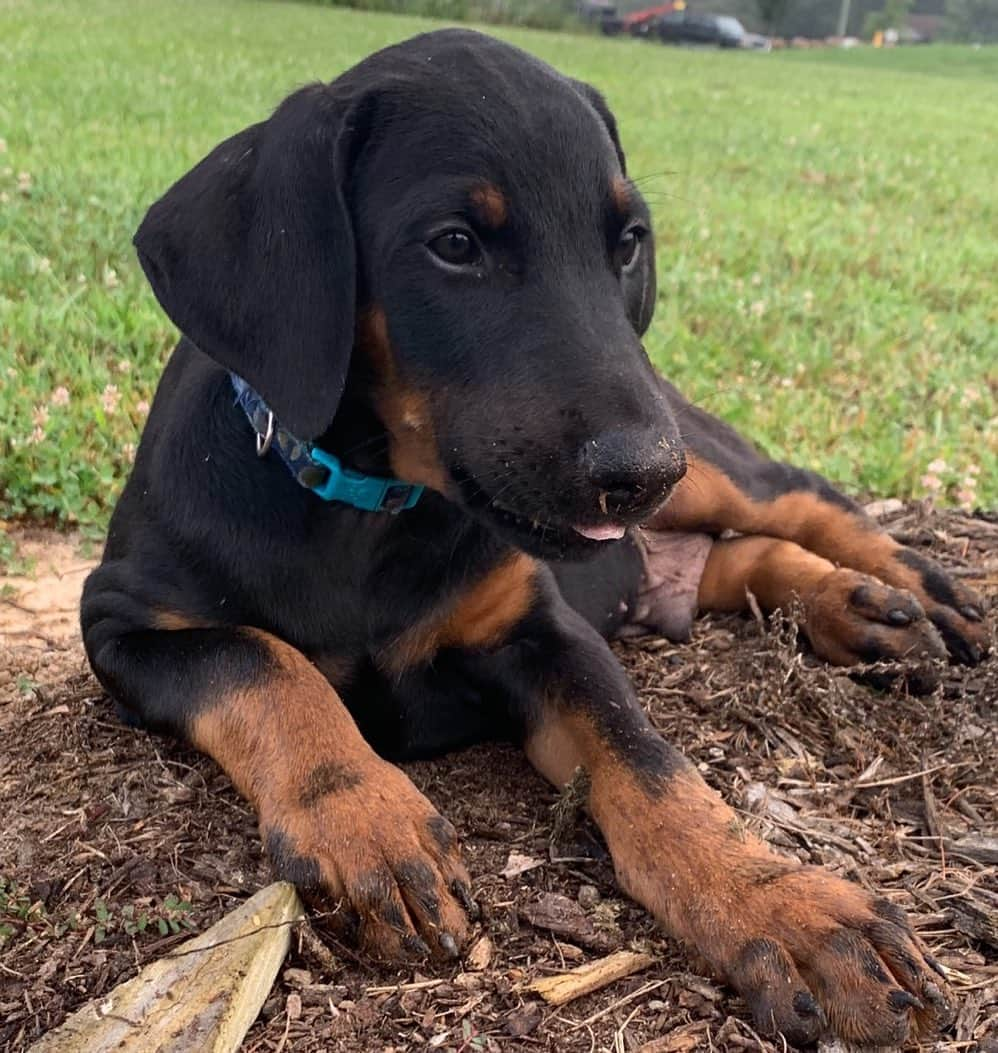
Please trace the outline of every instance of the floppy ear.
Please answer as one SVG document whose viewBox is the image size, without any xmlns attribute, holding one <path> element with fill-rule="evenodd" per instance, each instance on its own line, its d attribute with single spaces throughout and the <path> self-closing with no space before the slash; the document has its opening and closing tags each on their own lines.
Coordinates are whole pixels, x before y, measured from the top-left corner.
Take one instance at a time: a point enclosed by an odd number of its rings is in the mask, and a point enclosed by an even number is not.
<svg viewBox="0 0 998 1053">
<path fill-rule="evenodd" d="M 201 350 L 255 387 L 287 430 L 305 440 L 321 434 L 331 422 L 344 387 L 354 335 L 356 272 L 354 236 L 343 190 L 355 135 L 348 119 L 349 106 L 323 85 L 304 88 L 285 100 L 268 121 L 253 126 L 222 143 L 150 208 L 134 239 L 141 265 L 162 307 L 181 331 Z"/>
<path fill-rule="evenodd" d="M 571 84 L 575 89 L 592 107 L 605 125 L 614 147 L 623 175 L 627 175 L 626 157 L 621 145 L 616 120 L 609 108 L 604 97 L 597 89 L 585 82 L 571 79 Z"/>
<path fill-rule="evenodd" d="M 624 291 L 627 315 L 638 336 L 642 336 L 650 325 L 654 311 L 656 295 L 656 278 L 654 238 L 650 230 L 643 240 L 641 266 L 633 273 L 624 277 Z M 586 82 L 572 80 L 573 86 L 591 105 L 604 124 L 614 147 L 623 175 L 627 174 L 626 157 L 621 145 L 616 121 L 602 94 Z"/>
</svg>

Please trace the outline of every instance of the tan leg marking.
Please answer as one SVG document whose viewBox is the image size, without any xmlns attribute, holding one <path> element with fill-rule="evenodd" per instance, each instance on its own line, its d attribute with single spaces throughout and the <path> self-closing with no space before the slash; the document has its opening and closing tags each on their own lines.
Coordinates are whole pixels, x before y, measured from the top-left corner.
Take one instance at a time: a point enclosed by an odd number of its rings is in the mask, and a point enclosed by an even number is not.
<svg viewBox="0 0 998 1053">
<path fill-rule="evenodd" d="M 838 1034 L 850 1040 L 896 1044 L 911 1034 L 929 1033 L 949 1015 L 948 997 L 900 910 L 820 868 L 805 867 L 779 856 L 743 827 L 736 814 L 700 778 L 693 767 L 681 767 L 655 784 L 612 752 L 585 718 L 552 711 L 526 744 L 529 758 L 542 773 L 560 785 L 581 765 L 591 776 L 590 808 L 607 841 L 622 888 L 651 911 L 669 933 L 694 945 L 720 976 L 727 979 L 746 998 L 760 1026 L 800 1044 L 812 1041 L 824 1030 L 822 1012 Z"/>
<path fill-rule="evenodd" d="M 359 924 L 361 945 L 375 957 L 394 960 L 417 953 L 453 957 L 468 932 L 464 906 L 470 903 L 469 881 L 453 830 L 400 770 L 379 758 L 365 742 L 344 705 L 317 668 L 290 646 L 257 630 L 245 630 L 263 643 L 274 662 L 253 688 L 235 691 L 196 715 L 189 730 L 193 743 L 218 761 L 259 814 L 261 832 L 276 872 L 312 895 L 344 903 L 344 910 Z"/>
<path fill-rule="evenodd" d="M 690 456 L 688 472 L 665 507 L 658 512 L 648 526 L 653 529 L 705 530 L 716 533 L 728 529 L 744 534 L 787 540 L 838 566 L 860 572 L 896 589 L 910 592 L 941 635 L 950 651 L 963 661 L 976 662 L 989 650 L 989 637 L 983 621 L 981 600 L 966 585 L 952 580 L 940 566 L 893 540 L 871 519 L 806 492 L 790 492 L 768 501 L 755 501 L 739 489 L 723 471 L 701 459 Z M 785 550 L 781 553 L 806 576 L 814 576 L 817 565 L 805 566 L 800 557 Z"/>
<path fill-rule="evenodd" d="M 700 584 L 698 602 L 701 610 L 737 611 L 747 608 L 747 591 L 753 594 L 766 612 L 781 608 L 789 614 L 795 598 L 803 607 L 805 630 L 816 653 L 831 663 L 843 665 L 886 659 L 941 657 L 946 650 L 917 600 L 909 591 L 893 589 L 872 577 L 847 568 L 841 568 L 792 542 L 760 537 L 748 537 L 714 542 Z"/>
</svg>

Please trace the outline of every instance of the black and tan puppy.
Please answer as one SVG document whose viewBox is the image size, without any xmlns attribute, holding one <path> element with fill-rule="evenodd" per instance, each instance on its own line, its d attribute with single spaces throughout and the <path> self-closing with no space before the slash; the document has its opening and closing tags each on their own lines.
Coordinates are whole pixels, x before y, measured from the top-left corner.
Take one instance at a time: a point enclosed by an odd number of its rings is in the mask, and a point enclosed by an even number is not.
<svg viewBox="0 0 998 1053">
<path fill-rule="evenodd" d="M 930 562 L 897 545 L 817 475 L 763 459 L 730 429 L 689 405 L 654 372 L 639 343 L 656 301 L 650 213 L 627 173 L 613 118 L 600 95 L 509 45 L 470 32 L 439 31 L 377 53 L 335 81 L 296 92 L 269 119 L 224 142 L 151 208 L 135 239 L 141 261 L 159 301 L 184 335 L 165 370 L 132 475 L 113 518 L 103 563 L 88 579 L 81 613 L 87 653 L 98 677 L 132 720 L 183 736 L 216 759 L 255 806 L 275 870 L 305 889 L 343 899 L 359 918 L 364 946 L 378 956 L 457 953 L 473 906 L 454 830 L 391 762 L 494 737 L 518 739 L 539 772 L 561 785 L 581 766 L 591 779 L 590 808 L 608 843 L 621 884 L 675 936 L 690 941 L 748 1001 L 761 1027 L 804 1042 L 828 1027 L 847 1037 L 886 1042 L 931 1029 L 948 1010 L 940 979 L 899 909 L 824 871 L 788 861 L 742 830 L 734 814 L 649 724 L 604 637 L 635 623 L 681 635 L 694 608 L 742 608 L 747 586 L 770 609 L 799 594 L 813 647 L 836 663 L 943 650 L 975 662 L 986 646 L 978 601 Z"/>
</svg>

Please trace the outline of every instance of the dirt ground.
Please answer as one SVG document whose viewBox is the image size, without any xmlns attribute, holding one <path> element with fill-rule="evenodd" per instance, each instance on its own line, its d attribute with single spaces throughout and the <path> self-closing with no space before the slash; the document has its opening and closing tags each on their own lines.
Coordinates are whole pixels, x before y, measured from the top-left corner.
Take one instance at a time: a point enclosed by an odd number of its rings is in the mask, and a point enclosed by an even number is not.
<svg viewBox="0 0 998 1053">
<path fill-rule="evenodd" d="M 944 966 L 959 997 L 959 1014 L 937 1051 L 998 1050 L 998 659 L 975 670 L 940 668 L 936 690 L 916 698 L 897 685 L 880 690 L 813 662 L 796 647 L 788 628 L 735 617 L 700 621 L 692 643 L 681 648 L 656 639 L 618 648 L 656 725 L 698 763 L 706 778 L 785 850 L 803 861 L 824 864 L 900 902 Z M 26 572 L 0 584 L 0 1050 L 20 1051 L 75 1010 L 214 921 L 270 879 L 252 815 L 214 763 L 168 741 L 122 727 L 85 664 L 75 627 L 75 601 L 88 565 L 69 538 L 31 532 L 17 535 Z M 244 1046 L 248 1052 L 554 1050 L 567 1053 L 783 1050 L 753 1033 L 744 1003 L 697 971 L 680 947 L 659 935 L 645 913 L 617 893 L 604 849 L 585 818 L 554 827 L 556 796 L 511 748 L 496 745 L 406 767 L 413 780 L 460 829 L 483 914 L 470 957 L 456 967 L 385 971 L 359 959 L 318 927 L 298 925 L 291 955 Z M 998 520 L 943 515 L 912 506 L 889 514 L 889 527 L 901 538 L 937 555 L 988 595 L 992 632 L 998 621 Z M 525 984 L 619 948 L 647 950 L 656 960 L 648 969 L 562 1008 L 549 1008 L 524 990 Z M 563 921 L 563 932 L 551 931 L 551 907 Z"/>
</svg>

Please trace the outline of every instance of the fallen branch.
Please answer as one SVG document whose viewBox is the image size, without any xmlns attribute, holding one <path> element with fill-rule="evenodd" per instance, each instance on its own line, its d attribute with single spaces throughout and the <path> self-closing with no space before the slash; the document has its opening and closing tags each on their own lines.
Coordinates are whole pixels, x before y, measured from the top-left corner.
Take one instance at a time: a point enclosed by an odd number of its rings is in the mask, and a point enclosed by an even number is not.
<svg viewBox="0 0 998 1053">
<path fill-rule="evenodd" d="M 302 905 L 292 885 L 280 882 L 267 886 L 221 920 L 168 955 L 146 966 L 139 975 L 74 1013 L 64 1024 L 31 1047 L 31 1053 L 155 1053 L 164 1049 L 219 1053 L 235 1053 L 260 1010 L 290 946 L 290 923 L 302 914 Z"/>
<path fill-rule="evenodd" d="M 539 979 L 526 986 L 527 990 L 537 993 L 550 1004 L 558 1006 L 600 989 L 614 982 L 647 968 L 656 960 L 648 954 L 626 951 L 619 951 L 593 962 L 587 963 L 568 972 Z"/>
</svg>

